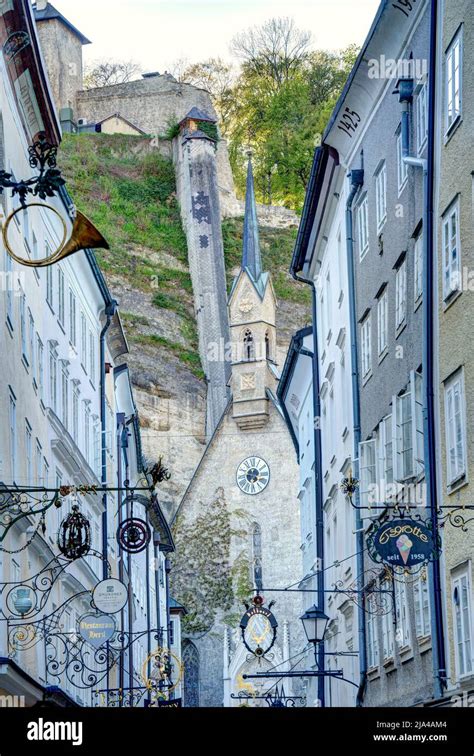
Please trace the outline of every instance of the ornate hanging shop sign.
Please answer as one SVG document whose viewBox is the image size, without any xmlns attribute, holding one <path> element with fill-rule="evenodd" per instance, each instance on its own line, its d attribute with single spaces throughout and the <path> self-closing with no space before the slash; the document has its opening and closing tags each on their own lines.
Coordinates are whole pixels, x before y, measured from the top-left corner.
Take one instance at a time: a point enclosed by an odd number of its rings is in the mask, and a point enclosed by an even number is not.
<svg viewBox="0 0 474 756">
<path fill-rule="evenodd" d="M 369 554 L 372 560 L 379 563 L 384 563 L 392 567 L 405 568 L 416 567 L 427 563 L 437 556 L 439 552 L 438 538 L 434 538 L 433 533 L 426 523 L 406 518 L 386 522 L 367 538 L 367 543 Z"/>
<path fill-rule="evenodd" d="M 12 197 L 18 196 L 19 206 L 10 212 L 2 227 L 3 242 L 7 252 L 17 263 L 29 267 L 44 267 L 55 263 L 79 250 L 89 248 L 109 248 L 107 241 L 88 218 L 74 208 L 72 212 L 72 229 L 69 239 L 67 223 L 61 213 L 52 205 L 45 202 L 46 198 L 58 195 L 66 183 L 56 164 L 57 146 L 47 141 L 46 132 L 40 131 L 28 150 L 30 167 L 38 172 L 29 178 L 16 181 L 12 174 L 0 168 L 0 195 L 6 190 L 10 190 Z M 12 220 L 17 216 L 22 218 L 35 207 L 43 212 L 48 211 L 60 226 L 62 237 L 61 241 L 54 253 L 44 259 L 29 259 L 21 257 L 12 246 L 12 242 L 9 236 L 9 230 Z M 35 201 L 26 202 L 31 195 Z M 40 197 L 41 203 L 35 200 Z"/>
<path fill-rule="evenodd" d="M 103 580 L 97 584 L 93 591 L 92 597 L 93 603 L 97 610 L 105 614 L 114 614 L 119 612 L 123 609 L 127 602 L 128 594 L 126 586 L 120 581 L 114 578 Z"/>
<path fill-rule="evenodd" d="M 90 613 L 80 618 L 78 622 L 78 627 L 79 633 L 82 638 L 96 649 L 100 648 L 113 638 L 117 628 L 115 619 L 111 615 L 97 614 Z"/>
<path fill-rule="evenodd" d="M 260 658 L 265 656 L 271 649 L 276 639 L 278 622 L 272 612 L 267 608 L 263 606 L 264 598 L 258 595 L 253 598 L 253 605 L 248 607 L 240 622 L 243 643 L 249 652 L 255 656 Z"/>
<path fill-rule="evenodd" d="M 158 647 L 148 656 L 142 666 L 141 676 L 147 690 L 153 693 L 153 700 L 163 699 L 177 688 L 183 677 L 184 670 L 184 666 L 180 659 L 172 652 L 168 648 Z M 157 705 L 152 703 L 149 705 Z"/>
<path fill-rule="evenodd" d="M 62 521 L 58 534 L 57 543 L 60 551 L 66 558 L 74 560 L 86 555 L 89 552 L 91 543 L 90 524 L 88 520 L 80 513 L 78 505 L 73 505 L 70 514 Z"/>
</svg>

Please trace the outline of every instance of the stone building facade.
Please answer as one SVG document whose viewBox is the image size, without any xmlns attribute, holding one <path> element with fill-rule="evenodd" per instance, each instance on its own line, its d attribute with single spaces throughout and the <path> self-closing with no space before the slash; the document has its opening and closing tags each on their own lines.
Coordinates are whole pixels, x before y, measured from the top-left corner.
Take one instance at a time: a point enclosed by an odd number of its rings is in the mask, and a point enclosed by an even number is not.
<svg viewBox="0 0 474 756">
<path fill-rule="evenodd" d="M 438 38 L 438 83 L 436 116 L 439 169 L 436 188 L 437 202 L 435 218 L 437 223 L 439 374 L 438 392 L 440 421 L 438 442 L 439 448 L 440 505 L 455 508 L 473 504 L 472 477 L 474 470 L 474 441 L 472 430 L 474 419 L 474 363 L 470 343 L 474 310 L 472 275 L 474 264 L 472 212 L 474 132 L 472 125 L 474 110 L 473 54 L 474 26 L 470 3 L 460 0 L 440 2 Z M 474 533 L 472 521 L 465 530 L 453 525 L 449 518 L 443 529 L 443 546 L 446 590 L 444 598 L 447 696 L 462 696 L 463 692 L 471 695 L 474 688 L 473 621 L 473 571 Z M 465 519 L 470 519 L 472 512 L 462 513 Z"/>
<path fill-rule="evenodd" d="M 289 659 L 300 652 L 302 660 L 305 646 L 299 617 L 303 609 L 299 592 L 283 594 L 271 591 L 297 584 L 301 574 L 299 548 L 298 468 L 291 452 L 292 441 L 276 396 L 278 373 L 275 361 L 275 324 L 276 302 L 269 274 L 262 273 L 251 171 L 249 167 L 242 267 L 229 298 L 232 373 L 231 377 L 232 395 L 180 505 L 174 521 L 178 556 L 173 569 L 172 588 L 177 598 L 201 616 L 208 614 L 207 625 L 193 631 L 188 623 L 184 629 L 186 655 L 194 660 L 190 667 L 193 685 L 184 680 L 184 689 L 188 691 L 188 706 L 234 706 L 243 703 L 239 695 L 264 695 L 274 681 L 264 678 L 245 680 L 244 676 L 275 668 L 282 671 L 289 668 Z M 255 592 L 261 592 L 268 606 L 273 599 L 276 603 L 272 609 L 278 620 L 277 638 L 270 654 L 260 661 L 250 656 L 240 637 L 239 622 L 244 606 Z M 199 553 L 207 542 L 208 554 L 200 569 L 196 569 Z M 218 564 L 222 571 L 213 592 L 208 587 Z M 262 706 L 262 699 L 249 697 L 243 702 Z M 218 539 L 224 539 L 218 556 L 214 554 Z M 208 532 L 212 527 L 212 516 L 219 518 L 213 532 Z M 192 549 L 193 538 L 196 542 L 197 555 Z M 285 683 L 286 693 L 291 692 L 291 685 Z"/>
<path fill-rule="evenodd" d="M 404 500 L 414 504 L 424 496 L 424 461 L 422 409 L 422 267 L 423 171 L 404 162 L 404 151 L 420 158 L 426 156 L 426 68 L 415 63 L 429 60 L 430 3 L 422 2 L 407 17 L 391 4 L 381 3 L 377 19 L 325 133 L 325 143 L 336 149 L 353 191 L 350 208 L 353 222 L 353 272 L 355 287 L 356 330 L 360 416 L 360 440 L 358 456 L 359 501 L 366 537 L 394 512 L 389 508 Z M 433 678 L 427 571 L 417 576 L 387 575 L 366 554 L 364 569 L 369 584 L 377 573 L 376 589 L 393 592 L 393 608 L 386 606 L 382 617 L 369 604 L 366 616 L 367 686 L 363 701 L 366 706 L 414 705 L 433 698 Z M 390 60 L 411 62 L 411 69 L 373 73 L 382 53 Z M 413 74 L 413 87 L 407 100 L 398 79 Z M 408 120 L 407 145 L 401 130 L 405 112 Z"/>
</svg>

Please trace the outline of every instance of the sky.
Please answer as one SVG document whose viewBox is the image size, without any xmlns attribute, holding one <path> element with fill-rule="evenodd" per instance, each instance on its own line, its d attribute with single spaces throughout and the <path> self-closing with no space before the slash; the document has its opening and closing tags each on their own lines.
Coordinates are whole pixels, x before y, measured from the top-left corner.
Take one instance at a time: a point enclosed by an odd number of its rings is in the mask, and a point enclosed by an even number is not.
<svg viewBox="0 0 474 756">
<path fill-rule="evenodd" d="M 85 61 L 105 58 L 137 61 L 144 71 L 164 71 L 172 68 L 173 62 L 181 58 L 193 62 L 219 56 L 230 60 L 229 43 L 235 33 L 250 26 L 260 24 L 271 17 L 288 16 L 293 18 L 299 28 L 312 30 L 315 48 L 338 49 L 355 42 L 360 45 L 366 37 L 380 0 L 282 0 L 80 0 L 53 0 L 52 4 L 68 18 L 93 43 L 84 48 Z"/>
</svg>

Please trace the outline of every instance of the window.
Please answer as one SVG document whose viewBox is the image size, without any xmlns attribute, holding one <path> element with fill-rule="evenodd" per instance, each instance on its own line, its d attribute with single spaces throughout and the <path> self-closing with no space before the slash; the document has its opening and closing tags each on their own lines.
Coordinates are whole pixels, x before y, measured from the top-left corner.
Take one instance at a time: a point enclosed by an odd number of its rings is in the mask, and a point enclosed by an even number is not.
<svg viewBox="0 0 474 756">
<path fill-rule="evenodd" d="M 53 307 L 53 267 L 54 266 L 50 265 L 46 267 L 46 300 L 52 309 Z M 48 255 L 51 253 L 47 247 L 46 254 Z"/>
<path fill-rule="evenodd" d="M 62 362 L 61 378 L 61 419 L 63 424 L 66 429 L 68 428 L 69 408 L 69 373 L 67 369 L 68 362 L 64 360 L 60 362 Z"/>
<path fill-rule="evenodd" d="M 386 166 L 384 162 L 378 171 L 375 178 L 376 200 L 376 208 L 377 232 L 379 233 L 386 220 L 387 215 L 386 196 Z"/>
<path fill-rule="evenodd" d="M 329 341 L 331 332 L 331 320 L 332 310 L 331 287 L 330 272 L 328 272 L 326 278 L 326 283 L 325 281 L 326 289 L 326 296 L 325 300 L 326 312 L 325 317 L 326 327 L 326 331 L 325 335 L 328 342 Z"/>
<path fill-rule="evenodd" d="M 173 646 L 175 642 L 175 620 L 171 619 L 170 622 L 170 628 L 169 646 Z"/>
<path fill-rule="evenodd" d="M 49 468 L 49 464 L 46 458 L 44 456 L 43 461 L 43 466 L 44 482 L 44 486 L 48 487 L 50 483 Z"/>
<path fill-rule="evenodd" d="M 453 483 L 464 475 L 466 471 L 466 426 L 463 373 L 460 371 L 445 383 L 445 402 L 447 465 L 447 481 L 448 485 Z"/>
<path fill-rule="evenodd" d="M 412 416 L 411 411 L 412 407 L 410 391 L 397 398 L 397 428 L 398 434 L 397 439 L 398 465 L 398 477 L 401 481 L 414 475 L 413 452 Z"/>
<path fill-rule="evenodd" d="M 89 331 L 89 365 L 90 377 L 91 381 L 95 386 L 96 355 L 95 354 L 95 343 L 93 331 Z"/>
<path fill-rule="evenodd" d="M 407 594 L 405 581 L 399 576 L 394 582 L 397 629 L 397 642 L 401 649 L 410 645 L 410 631 Z"/>
<path fill-rule="evenodd" d="M 41 400 L 44 400 L 44 350 L 43 345 L 40 338 L 37 333 L 36 340 L 37 364 L 38 385 L 39 395 Z"/>
<path fill-rule="evenodd" d="M 430 609 L 428 583 L 426 571 L 417 579 L 413 586 L 414 594 L 415 624 L 416 634 L 418 638 L 430 636 L 431 632 L 430 621 Z"/>
<path fill-rule="evenodd" d="M 36 439 L 35 456 L 36 454 L 36 479 L 37 485 L 43 485 L 43 461 L 42 448 L 40 443 L 38 439 Z"/>
<path fill-rule="evenodd" d="M 382 355 L 387 348 L 388 344 L 388 292 L 385 288 L 378 301 L 377 310 L 377 327 L 378 349 L 378 356 Z"/>
<path fill-rule="evenodd" d="M 50 342 L 49 357 L 49 400 L 51 409 L 56 413 L 57 407 L 57 380 L 58 376 L 57 355 L 56 349 L 54 344 Z"/>
<path fill-rule="evenodd" d="M 442 222 L 442 234 L 443 264 L 444 274 L 443 278 L 444 300 L 448 299 L 452 293 L 460 290 L 461 268 L 461 251 L 459 231 L 459 204 L 458 199 L 444 215 Z"/>
<path fill-rule="evenodd" d="M 266 358 L 267 360 L 271 359 L 271 347 L 270 336 L 268 331 L 266 331 L 265 336 L 265 352 Z"/>
<path fill-rule="evenodd" d="M 383 655 L 384 659 L 389 659 L 393 657 L 394 649 L 394 634 L 393 611 L 391 611 L 382 615 L 382 637 Z M 380 582 L 380 590 L 391 592 L 392 588 L 390 581 L 385 580 Z"/>
<path fill-rule="evenodd" d="M 423 288 L 423 237 L 421 231 L 415 239 L 414 250 L 414 298 L 415 304 L 421 299 Z"/>
<path fill-rule="evenodd" d="M 419 91 L 416 100 L 416 123 L 417 147 L 418 155 L 420 155 L 423 150 L 427 140 L 428 129 L 427 116 L 428 84 L 425 82 Z"/>
<path fill-rule="evenodd" d="M 403 159 L 402 139 L 401 130 L 401 126 L 397 133 L 397 164 L 398 186 L 399 195 L 400 194 L 406 182 L 408 174 L 408 168 L 406 164 Z"/>
<path fill-rule="evenodd" d="M 380 466 L 381 476 L 384 480 L 386 484 L 392 484 L 394 479 L 393 460 L 392 416 L 391 414 L 382 419 L 379 429 Z"/>
<path fill-rule="evenodd" d="M 21 341 L 22 355 L 26 362 L 28 362 L 27 336 L 26 315 L 26 296 L 22 293 L 20 297 L 20 331 Z"/>
<path fill-rule="evenodd" d="M 61 324 L 64 325 L 65 319 L 65 290 L 64 273 L 62 269 L 58 267 L 58 319 Z"/>
<path fill-rule="evenodd" d="M 459 32 L 450 45 L 446 53 L 446 131 L 448 131 L 461 114 L 462 100 L 462 85 L 461 64 L 462 56 L 461 33 Z"/>
<path fill-rule="evenodd" d="M 16 467 L 17 463 L 17 436 L 16 413 L 16 399 L 13 393 L 10 390 L 9 403 L 9 424 L 10 446 L 10 465 L 11 481 L 16 482 L 17 471 Z"/>
<path fill-rule="evenodd" d="M 5 251 L 5 270 L 6 274 L 5 278 L 6 282 L 6 290 L 7 320 L 11 327 L 13 327 L 14 315 L 13 299 L 14 283 L 13 262 L 11 256 Z"/>
<path fill-rule="evenodd" d="M 38 243 L 37 238 L 34 232 L 32 234 L 32 259 L 37 260 L 39 256 L 38 255 Z"/>
<path fill-rule="evenodd" d="M 367 252 L 369 245 L 368 220 L 368 199 L 366 194 L 358 206 L 357 211 L 358 239 L 360 260 L 362 260 Z"/>
<path fill-rule="evenodd" d="M 101 471 L 101 447 L 100 440 L 101 436 L 100 429 L 100 420 L 98 416 L 94 414 L 93 419 L 93 446 L 94 444 L 93 453 L 93 468 L 99 478 Z"/>
<path fill-rule="evenodd" d="M 78 443 L 79 429 L 79 399 L 80 393 L 77 381 L 73 381 L 72 400 L 72 435 L 75 442 Z"/>
<path fill-rule="evenodd" d="M 90 424 L 90 412 L 89 401 L 84 400 L 84 455 L 88 463 L 90 462 L 90 431 L 91 433 Z"/>
<path fill-rule="evenodd" d="M 34 320 L 30 310 L 28 310 L 28 349 L 29 357 L 31 368 L 32 375 L 34 383 L 37 384 L 37 368 L 36 364 L 35 341 L 35 333 Z"/>
<path fill-rule="evenodd" d="M 84 313 L 81 312 L 81 363 L 84 369 L 87 371 L 87 334 L 86 319 Z"/>
<path fill-rule="evenodd" d="M 419 475 L 423 469 L 424 442 L 423 431 L 422 398 L 422 374 L 413 371 L 410 376 L 410 383 L 405 392 L 401 395 L 393 398 L 392 405 L 395 409 L 396 472 L 394 476 L 397 480 L 402 480 Z"/>
<path fill-rule="evenodd" d="M 398 330 L 405 321 L 406 320 L 407 298 L 407 284 L 406 261 L 405 259 L 396 271 L 396 296 L 395 319 L 396 330 Z"/>
<path fill-rule="evenodd" d="M 372 366 L 371 349 L 371 314 L 369 313 L 361 324 L 361 351 L 362 373 L 363 378 L 367 377 L 371 371 Z"/>
<path fill-rule="evenodd" d="M 258 523 L 254 523 L 252 534 L 252 559 L 253 563 L 252 568 L 252 574 L 251 578 L 254 585 L 255 589 L 260 590 L 263 588 L 262 565 L 262 536 L 261 529 Z"/>
<path fill-rule="evenodd" d="M 370 440 L 359 443 L 360 488 L 360 507 L 370 507 L 370 505 L 375 503 L 374 491 L 376 483 L 376 457 L 375 440 Z"/>
<path fill-rule="evenodd" d="M 26 478 L 26 485 L 33 485 L 33 470 L 32 447 L 32 431 L 31 427 L 26 420 L 25 429 L 25 456 Z"/>
<path fill-rule="evenodd" d="M 471 673 L 473 668 L 472 659 L 472 640 L 471 591 L 469 573 L 467 567 L 453 576 L 452 583 L 452 597 L 453 607 L 455 654 L 457 677 L 462 677 Z"/>
<path fill-rule="evenodd" d="M 244 334 L 243 345 L 244 343 L 244 360 L 249 361 L 254 359 L 254 344 L 253 335 L 251 331 L 247 329 Z"/>
<path fill-rule="evenodd" d="M 76 346 L 77 341 L 76 328 L 76 298 L 72 290 L 69 288 L 69 333 L 70 341 L 73 346 Z"/>
</svg>

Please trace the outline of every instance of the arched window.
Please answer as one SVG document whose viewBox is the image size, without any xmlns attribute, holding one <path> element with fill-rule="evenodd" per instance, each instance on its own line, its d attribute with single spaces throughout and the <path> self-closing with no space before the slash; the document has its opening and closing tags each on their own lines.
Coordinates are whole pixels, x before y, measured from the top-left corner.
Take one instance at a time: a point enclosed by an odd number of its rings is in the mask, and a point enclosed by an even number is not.
<svg viewBox="0 0 474 756">
<path fill-rule="evenodd" d="M 244 343 L 244 361 L 252 361 L 255 357 L 255 352 L 253 335 L 251 331 L 247 329 L 244 334 L 243 345 Z"/>
<path fill-rule="evenodd" d="M 271 359 L 271 339 L 270 335 L 268 331 L 266 331 L 265 336 L 265 348 L 266 358 L 267 360 Z"/>
<path fill-rule="evenodd" d="M 261 529 L 258 523 L 254 523 L 252 534 L 252 577 L 255 589 L 262 590 L 263 586 L 262 559 L 262 538 Z"/>
<path fill-rule="evenodd" d="M 185 641 L 183 645 L 182 659 L 184 668 L 184 707 L 199 707 L 199 699 L 200 673 L 199 669 L 200 663 L 199 656 L 199 652 L 195 644 L 190 641 Z"/>
</svg>

